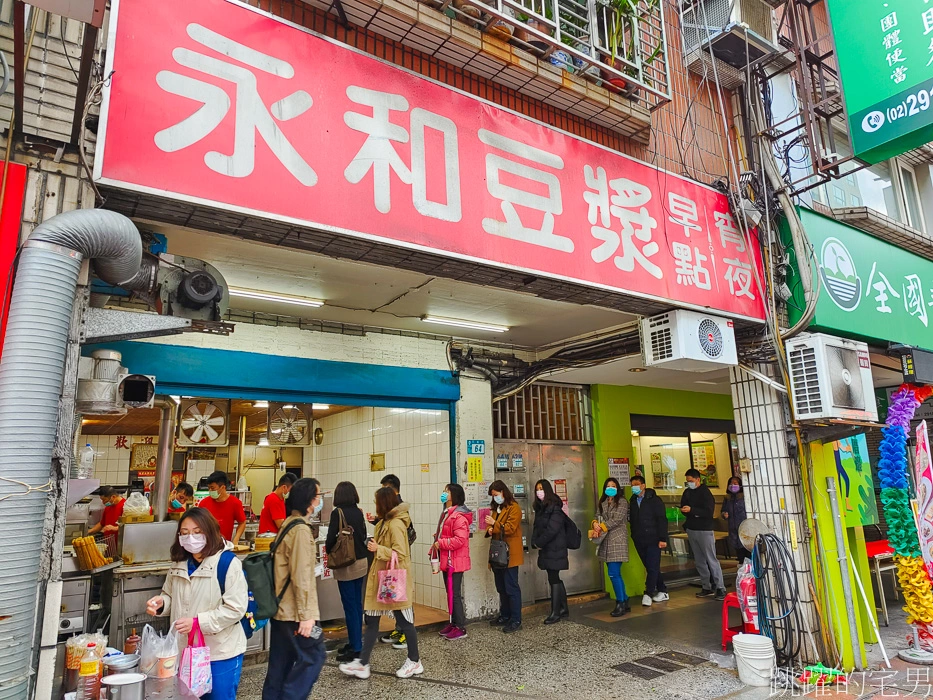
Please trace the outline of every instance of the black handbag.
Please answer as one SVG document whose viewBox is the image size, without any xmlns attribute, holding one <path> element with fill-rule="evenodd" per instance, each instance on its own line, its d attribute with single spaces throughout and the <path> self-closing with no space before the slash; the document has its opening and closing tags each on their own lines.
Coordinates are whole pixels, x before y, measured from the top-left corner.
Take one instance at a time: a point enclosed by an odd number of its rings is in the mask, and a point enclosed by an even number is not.
<svg viewBox="0 0 933 700">
<path fill-rule="evenodd" d="M 508 543 L 504 540 L 504 531 L 500 528 L 500 540 L 493 537 L 490 543 L 489 554 L 489 563 L 491 567 L 503 569 L 509 567 L 510 552 Z"/>
</svg>

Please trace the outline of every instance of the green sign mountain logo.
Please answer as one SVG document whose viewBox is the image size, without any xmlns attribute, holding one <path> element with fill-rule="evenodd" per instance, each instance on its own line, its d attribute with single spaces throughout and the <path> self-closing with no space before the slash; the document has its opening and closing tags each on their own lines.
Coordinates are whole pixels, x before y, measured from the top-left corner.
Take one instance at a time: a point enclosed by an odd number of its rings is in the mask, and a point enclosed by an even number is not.
<svg viewBox="0 0 933 700">
<path fill-rule="evenodd" d="M 854 311 L 858 306 L 861 299 L 862 282 L 857 273 L 854 261 L 848 250 L 842 242 L 836 238 L 830 237 L 825 240 L 822 246 L 820 258 L 820 270 L 825 289 L 834 303 L 841 309 L 848 312 Z"/>
</svg>

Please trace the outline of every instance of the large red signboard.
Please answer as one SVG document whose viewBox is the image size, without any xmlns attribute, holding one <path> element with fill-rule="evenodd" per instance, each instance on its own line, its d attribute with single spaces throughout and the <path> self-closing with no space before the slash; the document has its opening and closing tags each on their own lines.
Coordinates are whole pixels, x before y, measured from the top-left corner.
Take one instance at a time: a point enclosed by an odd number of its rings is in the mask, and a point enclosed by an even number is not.
<svg viewBox="0 0 933 700">
<path fill-rule="evenodd" d="M 103 183 L 249 213 L 341 233 L 672 302 L 682 306 L 713 308 L 733 317 L 764 319 L 758 241 L 745 239 L 730 215 L 726 197 L 713 190 L 592 144 L 382 62 L 236 2 L 225 0 L 114 2 L 109 57 L 113 74 L 104 109 L 96 177 Z"/>
</svg>

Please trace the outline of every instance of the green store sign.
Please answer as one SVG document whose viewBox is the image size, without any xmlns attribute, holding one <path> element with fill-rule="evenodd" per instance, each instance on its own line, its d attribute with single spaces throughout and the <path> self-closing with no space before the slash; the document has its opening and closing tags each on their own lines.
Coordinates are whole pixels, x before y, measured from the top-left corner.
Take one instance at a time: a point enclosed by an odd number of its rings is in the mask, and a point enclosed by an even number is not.
<svg viewBox="0 0 933 700">
<path fill-rule="evenodd" d="M 883 344 L 894 342 L 933 350 L 933 261 L 920 257 L 851 227 L 804 208 L 798 208 L 799 215 L 813 247 L 820 273 L 821 289 L 811 329 Z M 789 320 L 793 325 L 802 315 L 805 304 L 797 270 L 796 252 L 791 250 L 791 273 L 788 280 L 793 295 L 789 303 Z M 786 245 L 790 245 L 790 237 L 785 224 L 782 232 Z"/>
<path fill-rule="evenodd" d="M 933 3 L 928 0 L 827 0 L 840 71 L 854 154 L 866 162 L 875 163 L 933 141 Z"/>
</svg>

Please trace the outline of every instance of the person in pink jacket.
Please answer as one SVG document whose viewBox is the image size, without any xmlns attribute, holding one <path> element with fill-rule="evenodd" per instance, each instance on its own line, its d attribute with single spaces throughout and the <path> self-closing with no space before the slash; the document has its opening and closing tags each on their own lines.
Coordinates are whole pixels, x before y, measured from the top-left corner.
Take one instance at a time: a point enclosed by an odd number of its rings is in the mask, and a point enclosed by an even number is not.
<svg viewBox="0 0 933 700">
<path fill-rule="evenodd" d="M 473 516 L 471 511 L 465 507 L 465 496 L 463 488 L 458 484 L 448 484 L 441 496 L 441 501 L 444 506 L 430 553 L 432 559 L 439 558 L 439 567 L 443 575 L 448 597 L 450 623 L 440 632 L 441 636 L 449 640 L 466 638 L 466 620 L 462 594 L 463 574 L 471 568 L 469 545 L 470 531 Z"/>
</svg>

